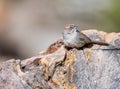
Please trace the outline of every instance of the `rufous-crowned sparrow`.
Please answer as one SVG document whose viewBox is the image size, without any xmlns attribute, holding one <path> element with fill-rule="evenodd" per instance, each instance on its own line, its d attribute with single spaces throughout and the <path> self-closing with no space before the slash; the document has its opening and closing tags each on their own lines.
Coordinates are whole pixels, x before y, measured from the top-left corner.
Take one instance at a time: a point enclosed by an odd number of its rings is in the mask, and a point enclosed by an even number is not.
<svg viewBox="0 0 120 89">
<path fill-rule="evenodd" d="M 97 41 L 93 41 L 90 39 L 84 34 L 78 30 L 78 26 L 73 24 L 69 24 L 69 25 L 65 27 L 65 29 L 63 33 L 63 40 L 64 44 L 66 47 L 75 48 L 80 48 L 87 44 L 94 44 L 105 45 L 109 45 L 106 43 Z"/>
</svg>

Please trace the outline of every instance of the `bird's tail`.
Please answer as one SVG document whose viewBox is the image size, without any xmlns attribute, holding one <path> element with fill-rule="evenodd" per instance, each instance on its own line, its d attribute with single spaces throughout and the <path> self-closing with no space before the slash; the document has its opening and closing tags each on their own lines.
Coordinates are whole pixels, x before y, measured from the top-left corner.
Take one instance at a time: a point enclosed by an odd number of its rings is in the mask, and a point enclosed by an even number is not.
<svg viewBox="0 0 120 89">
<path fill-rule="evenodd" d="M 92 41 L 88 44 L 93 44 L 104 45 L 110 45 L 108 43 L 97 41 Z"/>
</svg>

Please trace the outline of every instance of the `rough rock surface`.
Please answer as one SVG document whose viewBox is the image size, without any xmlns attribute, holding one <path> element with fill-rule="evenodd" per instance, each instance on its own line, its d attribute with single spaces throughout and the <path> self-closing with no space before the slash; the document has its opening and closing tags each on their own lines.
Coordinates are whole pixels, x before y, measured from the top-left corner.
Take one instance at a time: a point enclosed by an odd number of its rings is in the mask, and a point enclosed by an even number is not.
<svg viewBox="0 0 120 89">
<path fill-rule="evenodd" d="M 41 52 L 38 56 L 30 58 L 23 60 L 17 60 L 13 59 L 0 63 L 0 89 L 120 89 L 120 33 L 107 33 L 102 31 L 92 30 L 83 31 L 90 39 L 99 41 L 106 42 L 110 45 L 106 46 L 96 45 L 95 44 L 91 45 L 86 45 L 85 47 L 78 49 L 73 48 L 68 50 L 69 49 L 64 48 L 64 45 L 61 39 L 54 43 L 50 45 L 50 47 L 46 50 Z"/>
</svg>

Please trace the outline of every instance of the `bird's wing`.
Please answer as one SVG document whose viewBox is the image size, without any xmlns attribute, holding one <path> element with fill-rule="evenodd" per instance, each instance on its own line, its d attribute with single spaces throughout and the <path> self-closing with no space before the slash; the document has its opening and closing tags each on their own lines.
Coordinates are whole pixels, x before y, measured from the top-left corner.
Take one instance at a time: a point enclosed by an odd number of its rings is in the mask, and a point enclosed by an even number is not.
<svg viewBox="0 0 120 89">
<path fill-rule="evenodd" d="M 91 42 L 91 39 L 85 35 L 85 34 L 80 32 L 80 34 L 79 38 L 81 41 L 85 41 L 87 43 Z"/>
</svg>

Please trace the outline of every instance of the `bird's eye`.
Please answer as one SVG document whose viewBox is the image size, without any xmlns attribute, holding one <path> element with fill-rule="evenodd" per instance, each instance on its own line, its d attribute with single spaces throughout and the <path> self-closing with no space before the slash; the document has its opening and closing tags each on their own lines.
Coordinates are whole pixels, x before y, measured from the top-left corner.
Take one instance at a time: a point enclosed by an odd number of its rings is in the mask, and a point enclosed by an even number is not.
<svg viewBox="0 0 120 89">
<path fill-rule="evenodd" d="M 70 30 L 74 29 L 72 28 L 74 27 L 70 27 Z"/>
</svg>

